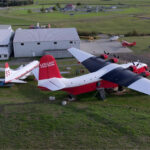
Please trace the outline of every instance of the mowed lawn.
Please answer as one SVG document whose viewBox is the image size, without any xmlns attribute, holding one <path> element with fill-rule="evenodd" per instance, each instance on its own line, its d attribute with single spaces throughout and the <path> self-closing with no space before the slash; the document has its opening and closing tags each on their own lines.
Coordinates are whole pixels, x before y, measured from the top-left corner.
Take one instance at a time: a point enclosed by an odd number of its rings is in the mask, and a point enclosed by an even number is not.
<svg viewBox="0 0 150 150">
<path fill-rule="evenodd" d="M 122 0 L 124 1 L 118 0 L 34 0 L 34 3 L 43 4 L 47 4 L 47 3 L 51 4 L 58 3 L 66 4 L 70 3 L 77 4 L 75 3 L 88 4 L 113 4 L 113 5 L 117 4 L 115 5 L 120 4 L 125 4 L 136 5 L 140 4 L 139 5 L 143 4 L 142 5 L 146 4 L 150 4 L 149 0 L 141 0 L 143 1 L 139 0 L 131 0 L 133 1 L 127 0 Z"/>
<path fill-rule="evenodd" d="M 129 42 L 133 42 L 136 41 L 136 46 L 131 47 L 131 49 L 132 49 L 134 53 L 138 54 L 142 54 L 146 53 L 147 55 L 148 56 L 149 56 L 150 48 L 150 36 L 133 36 L 131 37 L 125 37 L 120 39 L 120 41 L 125 40 Z"/>
<path fill-rule="evenodd" d="M 150 130 L 149 126 L 150 122 L 150 97 L 140 93 L 128 90 L 124 93 L 119 95 L 113 94 L 107 94 L 107 99 L 103 101 L 98 100 L 95 96 L 96 92 L 89 93 L 77 96 L 77 101 L 73 102 L 69 102 L 66 106 L 62 106 L 61 102 L 66 99 L 67 94 L 61 91 L 53 92 L 40 91 L 37 87 L 37 83 L 32 76 L 30 77 L 27 84 L 17 84 L 10 88 L 1 88 L 0 91 L 0 149 L 63 149 L 67 150 L 74 149 L 148 149 L 150 145 Z M 75 73 L 77 68 L 82 68 L 81 65 L 73 66 L 72 67 L 70 75 L 63 75 L 70 77 L 76 76 Z M 58 61 L 61 71 L 67 68 L 60 65 L 66 65 L 66 59 Z M 49 100 L 49 96 L 55 96 L 56 100 L 52 102 Z M 76 61 L 70 60 L 71 64 L 76 64 Z"/>
<path fill-rule="evenodd" d="M 79 32 L 94 32 L 98 33 L 117 34 L 125 34 L 134 30 L 135 30 L 139 33 L 143 33 L 147 34 L 150 32 L 149 29 L 150 20 L 148 19 L 143 19 L 139 17 L 142 16 L 149 16 L 150 12 L 149 5 L 139 5 L 135 7 L 136 6 L 129 5 L 128 7 L 122 8 L 117 9 L 119 10 L 114 11 L 98 12 L 100 13 L 92 12 L 93 13 L 68 12 L 66 13 L 57 11 L 52 13 L 42 13 L 36 12 L 32 9 L 31 4 L 30 6 L 20 7 L 10 8 L 6 10 L 0 10 L 0 23 L 3 24 L 11 24 L 13 27 L 15 29 L 19 27 L 23 27 L 28 28 L 31 24 L 35 24 L 38 22 L 43 25 L 48 25 L 46 24 L 50 23 L 52 27 L 76 27 Z M 46 7 L 44 8 L 51 6 L 49 5 L 33 5 L 33 8 L 39 7 L 39 8 Z M 31 9 L 31 13 L 28 13 L 28 9 Z M 72 13 L 75 15 L 70 15 L 70 13 Z"/>
<path fill-rule="evenodd" d="M 117 96 L 113 95 L 108 95 L 107 100 L 103 102 L 98 100 L 94 97 L 95 93 L 85 94 L 78 97 L 76 102 L 71 102 L 65 106 L 61 106 L 61 101 L 65 99 L 66 94 L 62 92 L 56 92 L 52 93 L 45 92 L 41 92 L 34 86 L 29 83 L 23 86 L 18 84 L 10 89 L 5 89 L 5 96 L 1 94 L 1 101 L 9 100 L 10 103 L 0 105 L 0 149 L 68 149 L 139 149 L 148 149 L 150 145 L 150 130 L 149 126 L 150 122 L 150 97 L 145 95 L 134 92 L 128 92 L 124 95 Z M 54 102 L 50 102 L 47 97 L 51 95 L 55 95 L 57 100 Z M 6 96 L 8 94 L 11 96 Z"/>
</svg>

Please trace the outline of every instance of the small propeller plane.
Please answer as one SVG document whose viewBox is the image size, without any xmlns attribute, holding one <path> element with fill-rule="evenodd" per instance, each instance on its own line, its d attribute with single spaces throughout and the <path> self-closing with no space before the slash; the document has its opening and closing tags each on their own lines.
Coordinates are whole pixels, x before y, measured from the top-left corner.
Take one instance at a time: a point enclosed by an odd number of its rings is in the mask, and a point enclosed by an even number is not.
<svg viewBox="0 0 150 150">
<path fill-rule="evenodd" d="M 133 72 L 129 69 L 124 66 L 114 63 L 105 60 L 101 58 L 75 48 L 71 48 L 67 50 L 81 63 L 88 69 L 90 73 L 81 76 L 70 78 L 66 78 L 62 77 L 59 70 L 55 60 L 53 56 L 49 55 L 45 55 L 40 59 L 39 70 L 38 83 L 38 87 L 43 90 L 55 91 L 62 90 L 67 92 L 72 95 L 77 95 L 97 90 L 97 88 L 103 87 L 102 86 L 100 82 L 100 81 L 104 80 L 112 83 L 116 85 L 124 86 L 137 91 L 150 95 L 150 80 L 147 79 Z"/>
<path fill-rule="evenodd" d="M 18 68 L 16 70 L 12 69 L 11 70 L 8 64 L 9 63 L 5 63 L 5 68 L 0 68 L 1 71 L 5 71 L 5 79 L 1 79 L 2 82 L 5 82 L 2 84 L 13 83 L 27 83 L 27 82 L 22 80 L 26 79 L 29 76 L 36 74 L 40 73 L 39 72 L 39 61 L 35 60 L 37 61 L 33 61 L 28 64 L 24 66 L 22 65 Z M 66 71 L 63 71 L 59 73 L 63 74 L 67 74 L 70 72 Z"/>
<path fill-rule="evenodd" d="M 132 43 L 126 41 L 122 41 L 122 46 L 125 47 L 131 47 L 136 45 L 136 42 L 132 42 Z"/>
<path fill-rule="evenodd" d="M 8 63 L 5 63 L 5 83 L 26 83 L 26 82 L 22 80 L 24 79 L 30 75 L 33 69 L 37 68 L 39 65 L 39 61 L 33 61 L 28 64 L 24 66 L 19 67 L 17 70 L 14 70 L 10 69 L 10 68 Z"/>
<path fill-rule="evenodd" d="M 112 36 L 110 39 L 110 41 L 117 41 L 119 38 L 119 36 Z"/>
</svg>

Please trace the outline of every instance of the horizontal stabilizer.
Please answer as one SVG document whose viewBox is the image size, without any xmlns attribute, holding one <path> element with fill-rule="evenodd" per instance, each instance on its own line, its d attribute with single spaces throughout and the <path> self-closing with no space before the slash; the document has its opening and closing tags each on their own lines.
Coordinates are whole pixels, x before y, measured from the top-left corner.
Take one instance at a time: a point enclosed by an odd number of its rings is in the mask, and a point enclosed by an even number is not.
<svg viewBox="0 0 150 150">
<path fill-rule="evenodd" d="M 25 81 L 19 80 L 18 80 L 15 79 L 9 82 L 13 83 L 28 83 Z"/>
<path fill-rule="evenodd" d="M 39 87 L 43 87 L 48 89 L 52 91 L 55 91 L 65 88 L 65 84 L 60 80 L 63 78 L 52 78 L 50 79 L 40 80 L 38 81 L 38 85 Z"/>
</svg>

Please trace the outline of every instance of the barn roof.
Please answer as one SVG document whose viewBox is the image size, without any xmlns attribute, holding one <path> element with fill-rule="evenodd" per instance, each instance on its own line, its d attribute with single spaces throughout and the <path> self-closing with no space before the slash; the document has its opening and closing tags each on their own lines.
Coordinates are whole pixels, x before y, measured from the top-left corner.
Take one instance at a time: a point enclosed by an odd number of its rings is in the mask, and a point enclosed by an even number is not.
<svg viewBox="0 0 150 150">
<path fill-rule="evenodd" d="M 49 28 L 47 29 L 22 29 L 16 30 L 15 36 L 14 38 L 14 42 L 30 42 L 47 41 L 56 41 L 73 40 L 80 40 L 77 32 L 75 28 Z"/>
<path fill-rule="evenodd" d="M 13 33 L 13 31 L 12 30 L 4 29 L 0 29 L 0 45 L 8 45 L 10 43 L 10 39 Z"/>
<path fill-rule="evenodd" d="M 2 25 L 1 23 L 0 28 L 1 29 L 12 29 L 11 26 L 12 25 Z"/>
</svg>

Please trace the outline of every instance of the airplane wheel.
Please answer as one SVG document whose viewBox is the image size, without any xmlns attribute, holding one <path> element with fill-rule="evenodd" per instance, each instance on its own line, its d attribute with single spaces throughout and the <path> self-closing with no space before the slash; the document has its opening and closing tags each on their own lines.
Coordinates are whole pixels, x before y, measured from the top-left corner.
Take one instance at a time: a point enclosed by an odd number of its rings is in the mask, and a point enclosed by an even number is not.
<svg viewBox="0 0 150 150">
<path fill-rule="evenodd" d="M 123 91 L 123 87 L 121 86 L 119 86 L 118 89 L 118 91 Z"/>
<path fill-rule="evenodd" d="M 76 97 L 75 96 L 70 94 L 69 96 L 68 94 L 68 101 L 75 101 L 76 99 Z"/>
<path fill-rule="evenodd" d="M 104 88 L 100 88 L 96 90 L 98 91 L 97 95 L 98 99 L 103 100 L 107 99 L 106 98 L 105 92 Z"/>
</svg>

